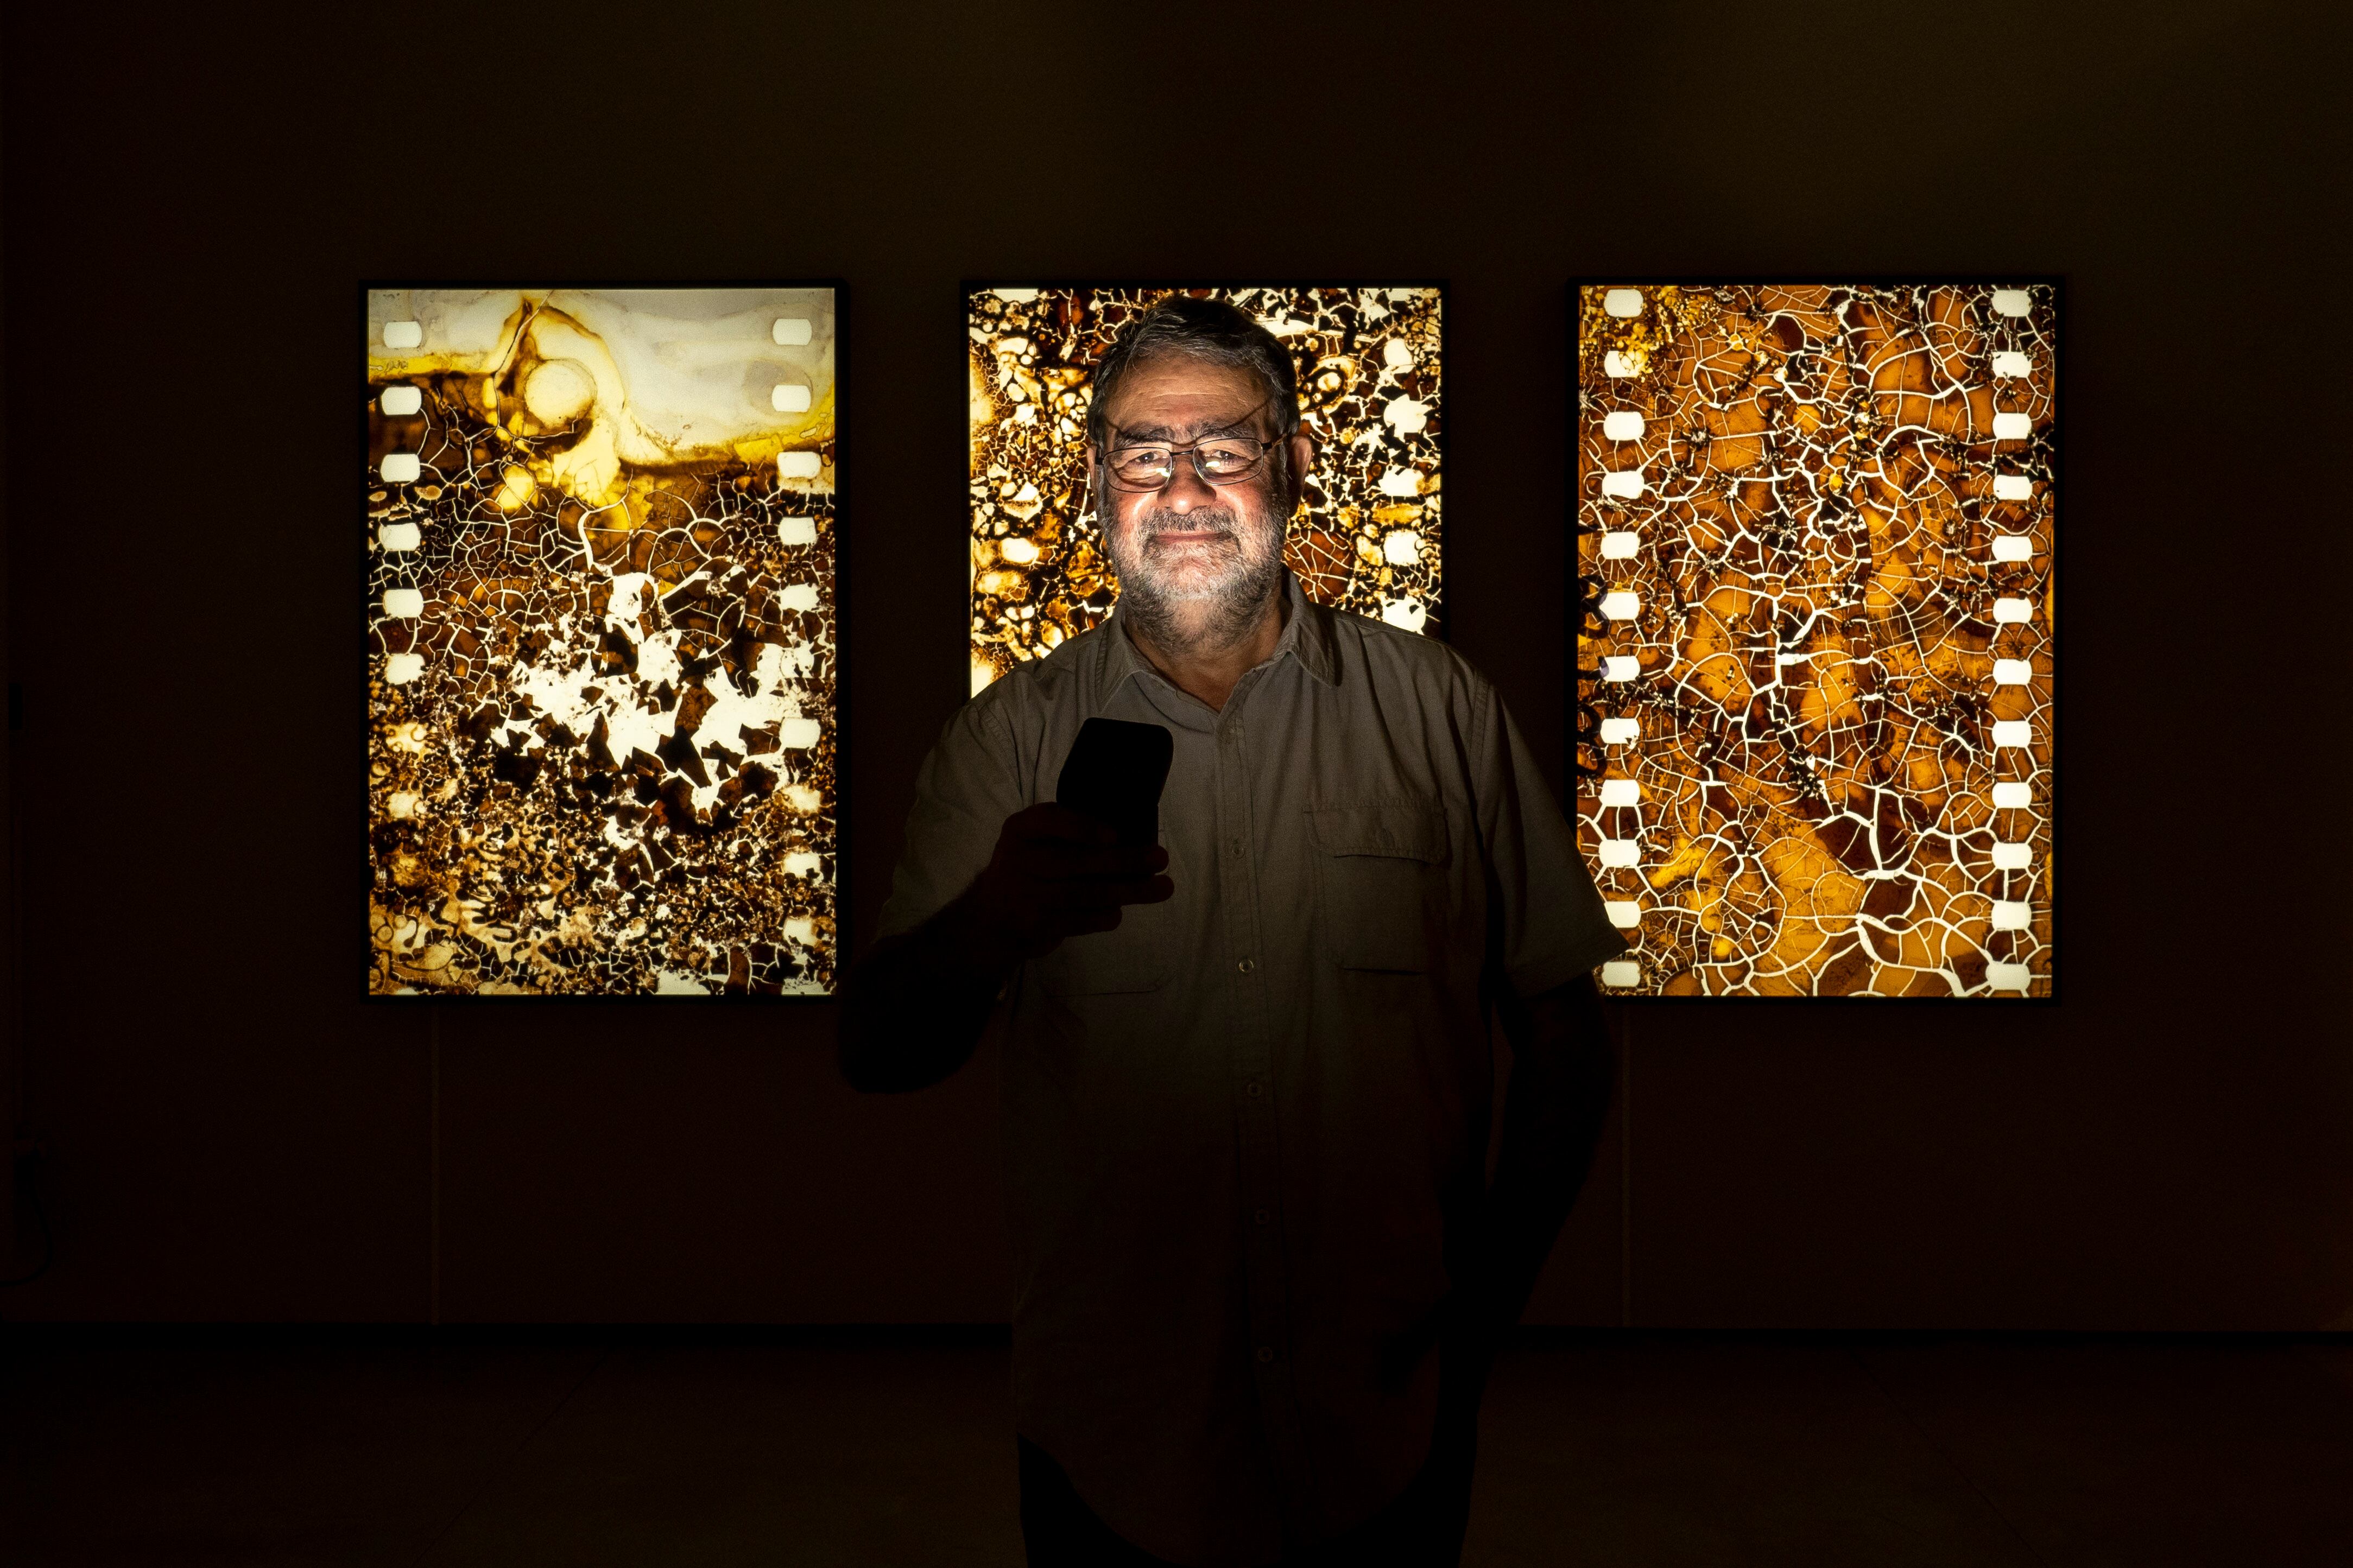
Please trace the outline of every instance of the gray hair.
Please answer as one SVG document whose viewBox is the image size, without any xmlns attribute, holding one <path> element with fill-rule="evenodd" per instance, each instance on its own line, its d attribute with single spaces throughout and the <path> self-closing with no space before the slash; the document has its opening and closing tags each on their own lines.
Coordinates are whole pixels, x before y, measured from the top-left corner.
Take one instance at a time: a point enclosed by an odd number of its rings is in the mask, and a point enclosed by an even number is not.
<svg viewBox="0 0 2353 1568">
<path fill-rule="evenodd" d="M 1267 405 L 1274 420 L 1278 443 L 1295 433 L 1300 424 L 1296 367 L 1291 355 L 1271 332 L 1229 302 L 1178 293 L 1166 296 L 1130 323 L 1101 358 L 1095 373 L 1087 428 L 1089 443 L 1100 450 L 1109 434 L 1104 412 L 1119 382 L 1135 365 L 1156 358 L 1181 357 L 1250 371 L 1268 392 Z"/>
</svg>

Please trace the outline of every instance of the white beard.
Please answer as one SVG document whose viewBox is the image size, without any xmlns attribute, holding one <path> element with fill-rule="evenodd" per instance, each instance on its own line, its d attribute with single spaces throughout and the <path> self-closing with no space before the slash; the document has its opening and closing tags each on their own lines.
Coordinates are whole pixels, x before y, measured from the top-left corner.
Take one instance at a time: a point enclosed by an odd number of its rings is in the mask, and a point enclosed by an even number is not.
<svg viewBox="0 0 2353 1568">
<path fill-rule="evenodd" d="M 1138 515 L 1123 529 L 1106 530 L 1107 548 L 1120 580 L 1122 605 L 1148 640 L 1173 654 L 1209 652 L 1234 646 L 1254 628 L 1282 579 L 1284 526 L 1272 519 L 1261 496 L 1256 506 L 1197 509 L 1183 515 L 1157 509 Z M 1218 531 L 1223 537 L 1202 544 L 1156 549 L 1153 542 L 1160 532 Z"/>
</svg>

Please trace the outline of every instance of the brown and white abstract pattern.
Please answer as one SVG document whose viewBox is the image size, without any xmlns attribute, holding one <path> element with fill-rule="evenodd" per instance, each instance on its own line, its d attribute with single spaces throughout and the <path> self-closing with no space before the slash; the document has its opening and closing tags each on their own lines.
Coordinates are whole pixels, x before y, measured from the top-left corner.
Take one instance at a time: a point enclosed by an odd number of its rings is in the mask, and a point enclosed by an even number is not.
<svg viewBox="0 0 2353 1568">
<path fill-rule="evenodd" d="M 836 973 L 835 312 L 825 289 L 371 289 L 366 296 L 365 494 L 370 992 L 379 994 L 828 994 Z"/>
<path fill-rule="evenodd" d="M 2056 290 L 2046 285 L 1587 287 L 1579 297 L 1577 539 L 1581 573 L 1599 590 L 1580 628 L 1580 697 L 1602 720 L 1583 742 L 1580 841 L 1632 952 L 1604 969 L 1605 987 L 1625 994 L 2047 996 L 2052 987 Z"/>
<path fill-rule="evenodd" d="M 1293 521 L 1286 559 L 1313 599 L 1421 633 L 1440 630 L 1441 465 L 1440 294 L 1435 288 L 1267 287 L 1189 290 L 1229 300 L 1259 321 L 1293 351 L 1299 370 L 1303 426 L 1318 446 L 1302 510 Z M 967 299 L 971 458 L 971 689 L 976 692 L 1020 661 L 1038 658 L 1107 617 L 1117 586 L 1087 500 L 1084 434 L 1094 364 L 1124 324 L 1172 289 L 1065 287 L 977 289 Z"/>
</svg>

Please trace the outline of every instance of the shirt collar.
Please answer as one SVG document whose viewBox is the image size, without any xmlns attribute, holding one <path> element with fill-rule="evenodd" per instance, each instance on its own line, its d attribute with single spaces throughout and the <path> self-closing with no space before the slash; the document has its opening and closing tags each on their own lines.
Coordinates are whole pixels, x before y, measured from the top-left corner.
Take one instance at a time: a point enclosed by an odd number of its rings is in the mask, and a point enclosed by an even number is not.
<svg viewBox="0 0 2353 1568">
<path fill-rule="evenodd" d="M 1337 665 L 1331 611 L 1308 598 L 1295 575 L 1286 566 L 1282 578 L 1288 608 L 1286 625 L 1268 664 L 1275 663 L 1289 653 L 1307 673 L 1328 687 L 1337 685 Z M 1103 690 L 1106 701 L 1130 676 L 1161 677 L 1128 638 L 1124 611 L 1116 605 L 1105 627 Z"/>
</svg>

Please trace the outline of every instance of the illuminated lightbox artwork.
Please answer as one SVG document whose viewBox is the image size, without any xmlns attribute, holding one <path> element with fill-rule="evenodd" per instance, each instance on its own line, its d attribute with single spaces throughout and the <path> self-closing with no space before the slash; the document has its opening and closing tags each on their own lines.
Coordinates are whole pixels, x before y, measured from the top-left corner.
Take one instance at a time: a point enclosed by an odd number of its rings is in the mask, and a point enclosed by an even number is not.
<svg viewBox="0 0 2353 1568">
<path fill-rule="evenodd" d="M 1579 642 L 1580 843 L 1631 952 L 1603 968 L 1604 989 L 1625 995 L 2049 996 L 2052 980 L 2056 288 L 2050 285 L 1683 285 L 1578 289 L 1577 545 L 1584 588 Z"/>
<path fill-rule="evenodd" d="M 1425 287 L 1246 287 L 1187 290 L 1229 301 L 1261 322 L 1293 352 L 1300 377 L 1302 425 L 1317 445 L 1302 510 L 1292 521 L 1286 559 L 1310 598 L 1411 631 L 1437 634 L 1440 619 L 1441 355 L 1440 289 Z M 1117 584 L 1086 496 L 1086 429 L 1094 364 L 1127 322 L 1175 290 L 1163 287 L 975 288 L 967 296 L 971 437 L 971 689 L 975 694 L 1020 661 L 1036 658 L 1108 617 Z"/>
<path fill-rule="evenodd" d="M 835 302 L 829 288 L 377 289 L 366 290 L 365 475 L 370 992 L 376 994 L 829 994 L 836 976 Z"/>
</svg>

